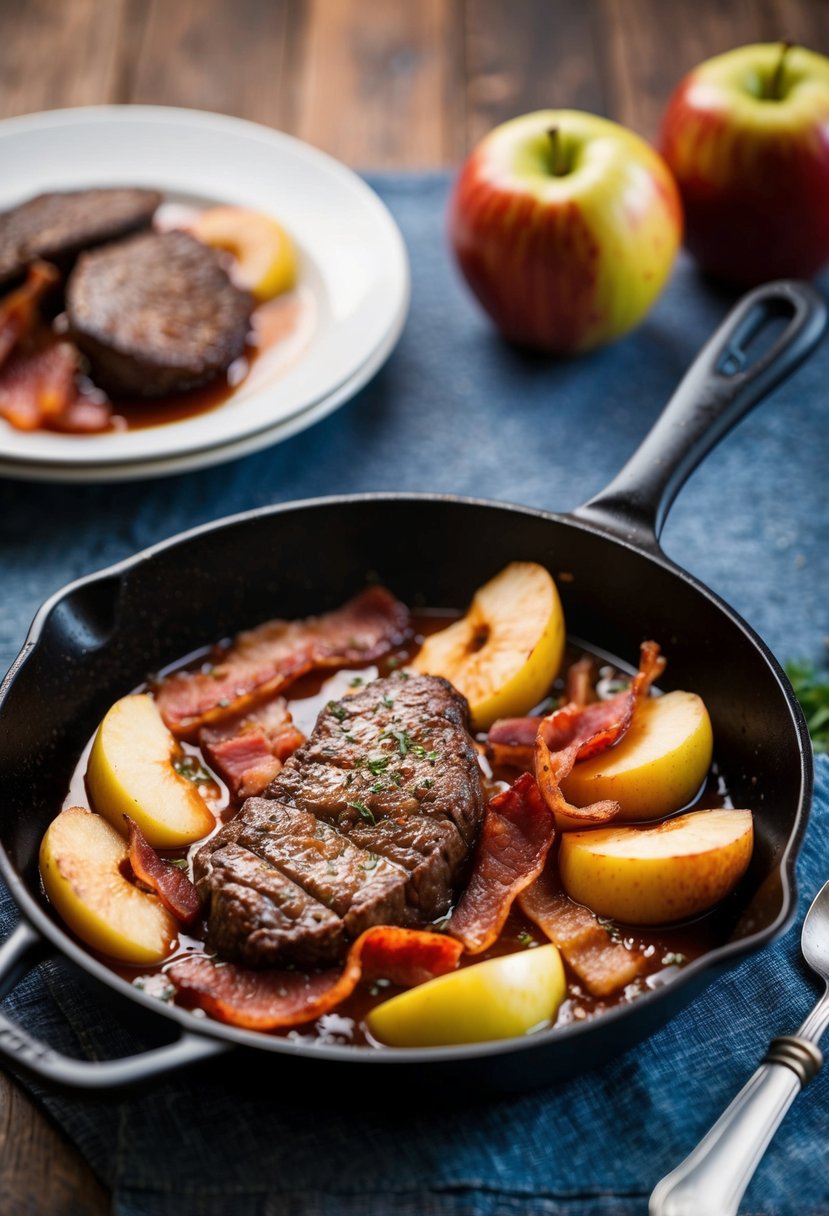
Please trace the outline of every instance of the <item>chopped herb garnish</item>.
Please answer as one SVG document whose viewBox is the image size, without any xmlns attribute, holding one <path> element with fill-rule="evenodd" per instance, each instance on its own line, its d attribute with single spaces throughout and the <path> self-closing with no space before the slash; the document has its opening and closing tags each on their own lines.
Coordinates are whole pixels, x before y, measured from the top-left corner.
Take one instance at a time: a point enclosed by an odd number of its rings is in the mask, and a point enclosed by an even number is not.
<svg viewBox="0 0 829 1216">
<path fill-rule="evenodd" d="M 358 864 L 358 868 L 365 871 L 371 871 L 377 868 L 379 861 L 379 857 L 370 851 L 367 856 L 367 860 L 363 863 Z"/>
<path fill-rule="evenodd" d="M 348 686 L 354 688 L 362 686 L 365 682 L 363 677 L 359 676 L 356 676 L 351 679 Z"/>
<path fill-rule="evenodd" d="M 433 787 L 435 783 L 433 778 L 425 778 L 418 783 L 418 788 L 422 788 L 429 789 Z"/>
<path fill-rule="evenodd" d="M 344 736 L 345 741 L 352 744 L 356 743 L 356 739 L 353 735 L 346 733 Z"/>
<path fill-rule="evenodd" d="M 347 709 L 341 704 L 336 701 L 332 700 L 327 703 L 327 708 L 332 715 L 340 722 L 344 720 L 348 713 Z"/>
<path fill-rule="evenodd" d="M 369 788 L 369 793 L 378 793 L 383 791 L 386 787 L 385 782 L 380 780 L 371 785 Z"/>
<path fill-rule="evenodd" d="M 397 741 L 400 756 L 405 756 L 412 748 L 412 742 L 406 730 L 397 730 L 389 729 L 386 733 Z"/>
<path fill-rule="evenodd" d="M 538 944 L 529 932 L 523 931 L 517 935 L 517 939 L 520 944 L 526 948 L 533 948 Z"/>
<path fill-rule="evenodd" d="M 174 770 L 181 776 L 194 783 L 209 782 L 211 779 L 210 775 L 195 756 L 188 754 L 184 754 L 172 760 Z"/>
<path fill-rule="evenodd" d="M 189 868 L 189 864 L 188 860 L 185 856 L 184 858 L 167 859 L 170 865 L 172 865 L 181 870 L 186 872 Z"/>
<path fill-rule="evenodd" d="M 376 776 L 387 768 L 390 762 L 390 757 L 386 756 L 382 757 L 368 757 L 365 762 L 371 773 Z"/>
<path fill-rule="evenodd" d="M 401 659 L 394 656 L 388 659 L 387 665 L 390 671 L 393 671 L 400 666 Z"/>
<path fill-rule="evenodd" d="M 393 707 L 394 703 L 394 699 L 386 694 L 382 700 L 383 705 L 389 708 Z"/>
<path fill-rule="evenodd" d="M 360 801 L 347 802 L 347 805 L 357 811 L 361 817 L 373 825 L 376 825 L 376 819 L 370 808 Z"/>
</svg>

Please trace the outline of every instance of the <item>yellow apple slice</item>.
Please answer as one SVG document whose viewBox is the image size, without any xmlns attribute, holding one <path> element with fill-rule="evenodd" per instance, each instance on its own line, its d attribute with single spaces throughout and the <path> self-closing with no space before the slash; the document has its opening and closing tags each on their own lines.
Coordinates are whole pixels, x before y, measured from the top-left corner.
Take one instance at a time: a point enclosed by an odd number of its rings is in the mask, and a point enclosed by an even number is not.
<svg viewBox="0 0 829 1216">
<path fill-rule="evenodd" d="M 498 957 L 466 967 L 430 981 L 391 998 L 372 1010 L 366 1020 L 370 1031 L 380 1041 L 393 1046 L 433 1046 L 478 1042 L 519 1036 L 554 1018 L 566 992 L 566 981 L 559 952 L 553 944 Z"/>
<path fill-rule="evenodd" d="M 713 741 L 710 719 L 703 701 L 695 694 L 675 690 L 660 697 L 646 699 L 638 704 L 630 728 L 617 745 L 590 759 L 576 763 L 571 773 L 560 785 L 569 803 L 580 807 L 604 800 L 618 801 L 621 806 L 620 819 L 630 821 L 662 818 L 688 804 L 702 785 L 711 765 Z"/>
<path fill-rule="evenodd" d="M 750 810 L 714 809 L 687 813 L 646 828 L 624 826 L 562 834 L 559 862 L 562 884 L 571 898 L 600 915 L 632 925 L 664 924 L 693 917 L 713 907 L 733 889 L 749 865 L 753 844 L 753 822 Z"/>
<path fill-rule="evenodd" d="M 513 562 L 477 591 L 465 616 L 441 631 L 428 637 L 411 665 L 417 672 L 445 677 L 468 698 L 474 728 L 484 730 L 498 718 L 524 715 L 545 696 L 558 672 L 564 648 L 565 628 L 561 603 L 553 580 L 545 568 L 533 562 Z"/>
<path fill-rule="evenodd" d="M 124 815 L 136 822 L 148 842 L 155 848 L 175 848 L 195 842 L 213 830 L 216 820 L 194 784 L 175 770 L 174 761 L 180 751 L 179 745 L 164 724 L 155 702 L 149 694 L 129 695 L 115 703 L 101 722 L 92 747 L 86 776 L 87 788 L 95 810 L 106 817 L 119 832 L 125 832 Z"/>
<path fill-rule="evenodd" d="M 232 276 L 239 286 L 251 292 L 258 302 L 263 302 L 294 288 L 296 280 L 296 255 L 292 241 L 281 225 L 269 216 L 237 206 L 220 206 L 203 211 L 191 228 L 193 235 L 205 244 L 228 251 L 236 261 Z"/>
<path fill-rule="evenodd" d="M 120 867 L 127 855 L 127 846 L 123 838 L 101 817 L 83 808 L 74 807 L 62 811 L 46 831 L 40 848 L 40 871 L 47 895 L 66 924 L 88 945 L 112 958 L 134 965 L 154 964 L 162 961 L 172 953 L 177 941 L 176 923 L 156 896 L 142 891 L 123 876 Z"/>
</svg>

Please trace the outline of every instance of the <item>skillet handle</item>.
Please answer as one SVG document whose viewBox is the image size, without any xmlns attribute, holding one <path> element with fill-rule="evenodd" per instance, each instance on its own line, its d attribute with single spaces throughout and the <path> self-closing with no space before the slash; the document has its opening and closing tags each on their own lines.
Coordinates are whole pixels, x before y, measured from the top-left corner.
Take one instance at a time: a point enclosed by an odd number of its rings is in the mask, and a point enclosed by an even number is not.
<svg viewBox="0 0 829 1216">
<path fill-rule="evenodd" d="M 0 1011 L 0 1056 L 9 1061 L 15 1071 L 47 1083 L 51 1086 L 75 1090 L 113 1090 L 138 1084 L 171 1071 L 232 1050 L 232 1045 L 185 1031 L 173 1043 L 129 1057 L 114 1060 L 90 1061 L 65 1056 L 33 1037 Z M 0 994 L 6 995 L 44 954 L 43 938 L 25 921 L 21 921 L 0 948 Z"/>
<path fill-rule="evenodd" d="M 821 296 L 805 282 L 784 280 L 762 285 L 742 297 L 698 355 L 648 435 L 614 480 L 601 492 L 575 511 L 574 515 L 642 547 L 658 550 L 658 539 L 669 510 L 680 488 L 704 457 L 734 425 L 809 355 L 823 336 L 827 320 L 827 307 Z M 771 322 L 788 318 L 785 330 L 758 356 L 751 351 L 752 343 Z"/>
</svg>

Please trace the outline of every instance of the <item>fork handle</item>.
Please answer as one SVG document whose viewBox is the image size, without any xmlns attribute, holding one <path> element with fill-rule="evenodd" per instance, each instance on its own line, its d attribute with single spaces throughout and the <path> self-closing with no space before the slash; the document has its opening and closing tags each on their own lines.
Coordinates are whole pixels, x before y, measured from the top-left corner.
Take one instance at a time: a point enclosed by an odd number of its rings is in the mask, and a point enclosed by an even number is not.
<svg viewBox="0 0 829 1216">
<path fill-rule="evenodd" d="M 681 1164 L 657 1184 L 650 1198 L 649 1216 L 736 1216 L 742 1196 L 766 1148 L 798 1093 L 819 1071 L 823 1058 L 819 1048 L 807 1039 L 792 1035 L 774 1039 L 762 1064 L 699 1144 Z"/>
</svg>

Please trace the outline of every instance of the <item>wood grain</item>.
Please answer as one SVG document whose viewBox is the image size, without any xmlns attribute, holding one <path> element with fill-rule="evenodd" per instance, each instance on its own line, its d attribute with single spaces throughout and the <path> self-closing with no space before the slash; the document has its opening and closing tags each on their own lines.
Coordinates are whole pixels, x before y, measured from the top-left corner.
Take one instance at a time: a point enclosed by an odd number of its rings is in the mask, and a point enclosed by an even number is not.
<svg viewBox="0 0 829 1216">
<path fill-rule="evenodd" d="M 109 1210 L 108 1195 L 77 1151 L 36 1107 L 14 1081 L 0 1074 L 0 1211 L 5 1216 L 101 1216 Z"/>
</svg>

